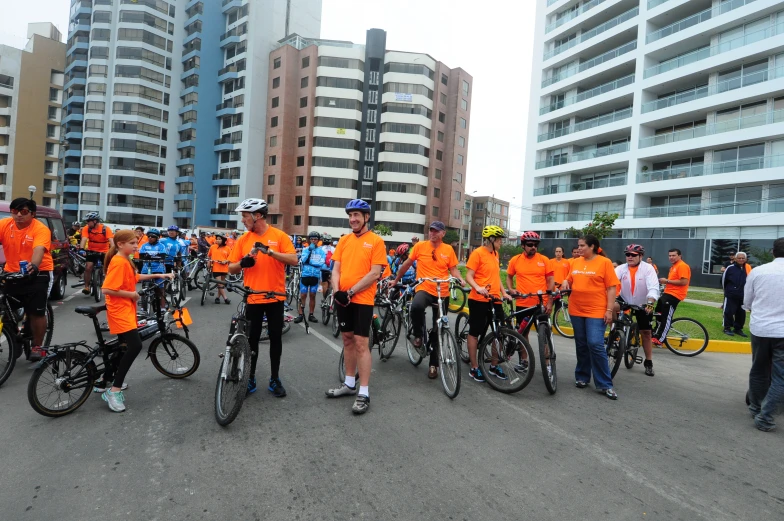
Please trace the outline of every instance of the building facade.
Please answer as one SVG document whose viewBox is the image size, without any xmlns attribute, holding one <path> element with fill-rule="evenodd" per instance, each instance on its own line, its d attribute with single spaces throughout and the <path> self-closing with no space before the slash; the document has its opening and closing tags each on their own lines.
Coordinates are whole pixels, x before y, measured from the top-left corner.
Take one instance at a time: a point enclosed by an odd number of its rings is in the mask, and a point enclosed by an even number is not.
<svg viewBox="0 0 784 521">
<path fill-rule="evenodd" d="M 256 100 L 266 100 L 267 59 L 274 44 L 292 30 L 320 31 L 321 0 L 268 0 L 264 2 L 237 0 L 73 0 L 67 46 L 63 131 L 67 146 L 63 160 L 64 187 L 63 210 L 67 219 L 80 219 L 89 211 L 98 211 L 106 221 L 121 225 L 166 226 L 174 222 L 182 227 L 207 226 L 236 227 L 238 217 L 230 211 L 243 198 L 258 193 L 261 183 L 261 154 L 258 144 L 264 141 L 265 104 Z"/>
<path fill-rule="evenodd" d="M 282 40 L 278 48 L 270 53 L 263 194 L 270 205 L 271 222 L 293 234 L 304 234 L 314 230 L 336 236 L 346 232 L 347 224 L 344 208 L 349 199 L 361 198 L 371 202 L 373 222 L 390 226 L 393 235 L 386 239 L 390 244 L 409 242 L 413 236 L 423 237 L 429 223 L 438 219 L 457 231 L 462 225 L 466 177 L 472 77 L 460 68 L 451 69 L 426 54 L 387 50 L 384 30 L 369 29 L 365 44 L 304 38 L 298 35 Z"/>
<path fill-rule="evenodd" d="M 28 42 L 24 50 L 0 45 L 0 199 L 7 200 L 22 196 L 29 196 L 31 186 L 35 187 L 37 201 L 45 206 L 57 207 L 59 202 L 60 181 L 58 177 L 58 167 L 60 148 L 60 123 L 64 78 L 63 72 L 65 65 L 65 44 L 61 42 L 62 36 L 51 23 L 38 23 L 28 25 Z"/>
<path fill-rule="evenodd" d="M 528 130 L 522 228 L 539 230 L 547 237 L 562 237 L 566 227 L 582 227 L 597 212 L 618 212 L 617 235 L 632 242 L 666 238 L 672 248 L 690 242 L 692 270 L 707 275 L 719 273 L 729 243 L 737 249 L 750 240 L 768 240 L 784 235 L 784 5 L 778 0 L 537 0 L 534 56 Z"/>
<path fill-rule="evenodd" d="M 510 226 L 510 203 L 499 198 L 494 196 L 475 196 L 472 198 L 471 219 L 471 225 L 466 234 L 470 237 L 470 249 L 472 251 L 483 244 L 482 231 L 485 226 L 494 225 L 503 228 L 507 233 L 507 235 L 511 235 Z M 516 239 L 510 236 L 509 239 Z"/>
</svg>

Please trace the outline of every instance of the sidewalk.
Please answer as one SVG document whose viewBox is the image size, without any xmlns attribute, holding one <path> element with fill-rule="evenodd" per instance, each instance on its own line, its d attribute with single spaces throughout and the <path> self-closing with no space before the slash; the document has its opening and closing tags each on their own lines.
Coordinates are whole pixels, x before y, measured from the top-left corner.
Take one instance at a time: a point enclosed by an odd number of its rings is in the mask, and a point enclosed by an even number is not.
<svg viewBox="0 0 784 521">
<path fill-rule="evenodd" d="M 687 298 L 683 302 L 691 303 L 708 306 L 713 307 L 718 309 L 721 308 L 722 304 L 720 303 L 707 301 L 697 300 Z"/>
</svg>

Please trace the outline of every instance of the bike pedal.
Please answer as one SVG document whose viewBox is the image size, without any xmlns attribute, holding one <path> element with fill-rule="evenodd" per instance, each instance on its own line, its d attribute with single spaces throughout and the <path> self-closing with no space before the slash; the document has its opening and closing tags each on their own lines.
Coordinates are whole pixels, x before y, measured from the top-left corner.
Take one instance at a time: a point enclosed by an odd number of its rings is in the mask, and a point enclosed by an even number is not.
<svg viewBox="0 0 784 521">
<path fill-rule="evenodd" d="M 644 361 L 642 356 L 639 356 L 635 357 L 635 363 L 639 364 L 643 364 L 643 360 Z"/>
<path fill-rule="evenodd" d="M 221 358 L 224 358 L 225 354 L 226 353 L 222 353 L 218 355 L 220 359 Z"/>
</svg>

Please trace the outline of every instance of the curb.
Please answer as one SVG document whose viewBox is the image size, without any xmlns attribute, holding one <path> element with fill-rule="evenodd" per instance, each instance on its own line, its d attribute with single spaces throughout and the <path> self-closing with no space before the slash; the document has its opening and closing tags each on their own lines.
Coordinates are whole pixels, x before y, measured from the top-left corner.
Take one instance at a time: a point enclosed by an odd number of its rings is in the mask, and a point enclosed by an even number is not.
<svg viewBox="0 0 784 521">
<path fill-rule="evenodd" d="M 751 354 L 751 346 L 750 342 L 739 342 L 715 340 L 710 340 L 705 351 L 708 352 L 717 352 L 739 354 Z M 553 328 L 553 334 L 560 336 L 555 328 Z M 570 328 L 563 328 L 569 333 Z"/>
</svg>

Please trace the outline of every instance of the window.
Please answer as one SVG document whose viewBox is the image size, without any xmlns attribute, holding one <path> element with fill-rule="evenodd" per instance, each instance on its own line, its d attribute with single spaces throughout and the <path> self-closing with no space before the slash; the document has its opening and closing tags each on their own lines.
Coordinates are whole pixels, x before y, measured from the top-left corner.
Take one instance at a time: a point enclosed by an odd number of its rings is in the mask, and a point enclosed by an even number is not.
<svg viewBox="0 0 784 521">
<path fill-rule="evenodd" d="M 459 136 L 458 139 L 458 146 L 465 148 L 465 139 L 463 136 Z"/>
<path fill-rule="evenodd" d="M 268 162 L 269 166 L 275 166 L 276 164 L 276 155 L 270 155 L 269 158 Z"/>
<path fill-rule="evenodd" d="M 275 136 L 271 136 L 269 140 L 269 146 L 271 147 L 275 147 L 277 144 L 277 135 Z"/>
<path fill-rule="evenodd" d="M 462 196 L 461 192 L 459 191 L 455 191 L 454 193 L 454 197 L 456 201 L 460 201 Z"/>
<path fill-rule="evenodd" d="M 301 88 L 305 88 L 308 87 L 309 81 L 309 77 L 306 76 L 306 77 L 301 78 L 301 80 L 300 85 L 301 83 Z"/>
<path fill-rule="evenodd" d="M 442 160 L 443 158 L 443 153 L 441 150 L 437 150 L 436 153 L 436 160 Z"/>
<path fill-rule="evenodd" d="M 367 123 L 374 124 L 376 123 L 377 112 L 374 108 L 373 110 L 368 110 L 367 113 Z"/>
<path fill-rule="evenodd" d="M 445 123 L 445 117 L 446 117 L 445 113 L 441 112 L 439 112 L 439 114 L 438 118 L 439 122 L 444 123 Z"/>
<path fill-rule="evenodd" d="M 51 120 L 56 120 L 57 118 L 57 113 L 58 109 L 55 107 L 48 107 L 48 119 Z"/>
<path fill-rule="evenodd" d="M 49 97 L 50 101 L 52 101 L 57 102 L 58 98 L 58 89 L 54 88 L 49 88 L 50 92 Z"/>
<path fill-rule="evenodd" d="M 296 176 L 295 179 L 295 185 L 298 186 L 303 186 L 304 184 L 304 176 Z"/>
<path fill-rule="evenodd" d="M 449 84 L 448 83 L 448 77 L 446 74 L 442 73 L 441 78 L 441 83 L 445 85 Z"/>
<path fill-rule="evenodd" d="M 270 204 L 274 204 L 274 202 L 275 194 L 269 194 L 267 197 L 267 203 Z"/>
<path fill-rule="evenodd" d="M 299 118 L 299 128 L 304 128 L 306 125 L 307 127 L 307 117 L 305 116 Z"/>
<path fill-rule="evenodd" d="M 441 105 L 442 104 L 446 104 L 447 102 L 447 95 L 444 93 L 440 93 L 439 97 Z"/>
<path fill-rule="evenodd" d="M 440 198 L 440 188 L 434 187 L 433 192 L 434 192 L 433 195 L 435 198 Z"/>
<path fill-rule="evenodd" d="M 298 147 L 302 147 L 306 146 L 306 137 L 304 136 L 300 136 L 298 139 Z"/>
<path fill-rule="evenodd" d="M 269 175 L 268 178 L 268 185 L 275 185 L 275 175 Z"/>
<path fill-rule="evenodd" d="M 444 133 L 440 131 L 438 131 L 437 134 L 437 140 L 440 142 L 444 142 Z"/>
<path fill-rule="evenodd" d="M 304 108 L 308 106 L 308 98 L 307 96 L 305 97 L 301 97 L 300 100 L 300 108 Z"/>
<path fill-rule="evenodd" d="M 273 69 L 277 69 L 281 67 L 281 58 L 279 57 L 273 59 Z"/>
<path fill-rule="evenodd" d="M 299 167 L 305 166 L 305 157 L 303 156 L 298 156 L 296 162 L 296 166 Z"/>
<path fill-rule="evenodd" d="M 369 143 L 374 143 L 375 141 L 375 136 L 376 130 L 372 128 L 368 128 L 366 131 L 366 141 Z"/>
<path fill-rule="evenodd" d="M 276 225 L 278 224 L 278 215 L 271 215 L 271 224 Z"/>
<path fill-rule="evenodd" d="M 297 196 L 295 196 L 295 203 L 293 203 L 297 206 L 301 206 L 303 202 L 303 196 L 299 195 Z"/>
<path fill-rule="evenodd" d="M 467 122 L 465 118 L 460 118 L 460 127 L 464 129 L 467 128 Z"/>
<path fill-rule="evenodd" d="M 309 57 L 307 56 L 305 57 L 303 57 L 301 63 L 301 68 L 307 68 L 309 65 Z"/>
<path fill-rule="evenodd" d="M 469 93 L 469 84 L 467 81 L 463 80 L 462 85 L 462 91 L 464 95 L 468 95 Z"/>
<path fill-rule="evenodd" d="M 439 179 L 439 181 L 442 177 L 442 173 L 441 169 L 435 169 L 435 179 Z"/>
<path fill-rule="evenodd" d="M 271 108 L 277 108 L 279 105 L 279 97 L 275 96 L 277 97 L 273 97 L 271 101 Z"/>
<path fill-rule="evenodd" d="M 458 209 L 454 209 L 453 216 L 454 219 L 460 219 L 460 210 Z M 467 233 L 467 230 L 466 231 Z"/>
<path fill-rule="evenodd" d="M 52 143 L 46 143 L 45 146 L 45 155 L 48 156 L 53 156 L 55 155 L 54 148 L 54 144 Z"/>
<path fill-rule="evenodd" d="M 280 85 L 280 77 L 274 77 L 272 83 L 272 88 L 274 89 L 279 87 Z"/>
<path fill-rule="evenodd" d="M 463 110 L 467 110 L 468 108 L 468 104 L 467 100 L 463 99 L 461 99 L 461 109 Z"/>
<path fill-rule="evenodd" d="M 294 225 L 297 226 L 301 225 L 302 217 L 303 216 L 294 216 Z"/>
<path fill-rule="evenodd" d="M 435 206 L 433 206 L 432 209 L 432 216 L 437 217 L 439 216 L 439 207 Z"/>
<path fill-rule="evenodd" d="M 459 165 L 463 165 L 464 163 L 464 156 L 459 154 L 458 154 L 457 158 L 457 162 Z"/>
<path fill-rule="evenodd" d="M 273 128 L 278 126 L 278 116 L 275 116 L 271 118 L 271 127 L 273 127 Z"/>
</svg>

